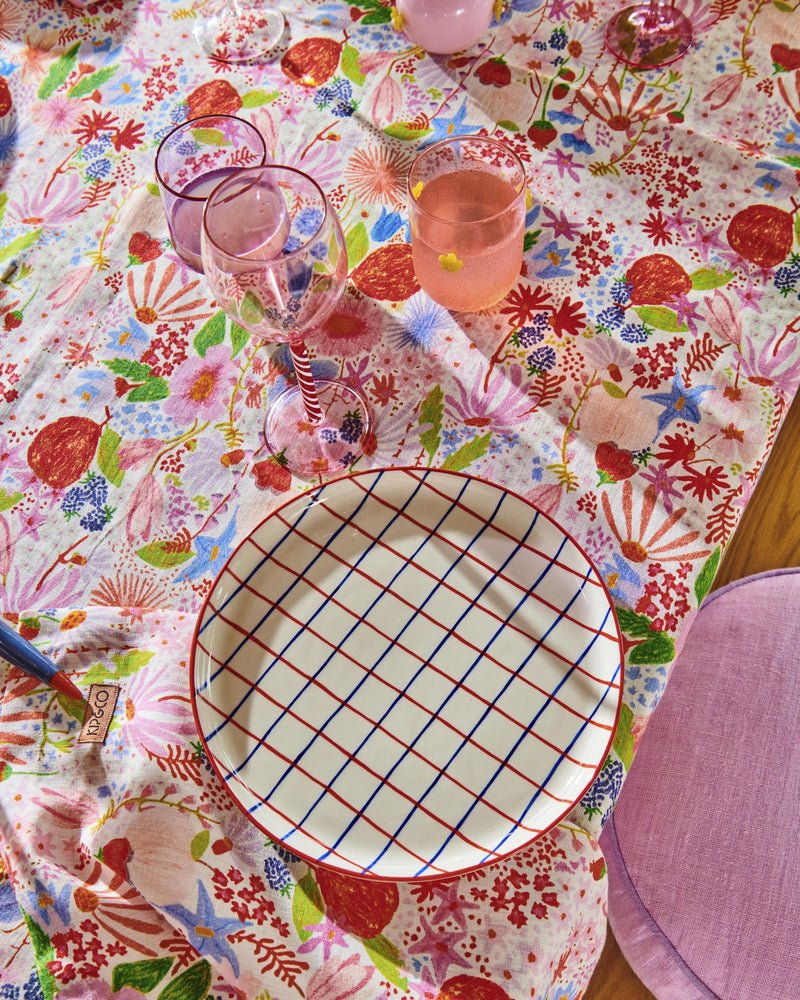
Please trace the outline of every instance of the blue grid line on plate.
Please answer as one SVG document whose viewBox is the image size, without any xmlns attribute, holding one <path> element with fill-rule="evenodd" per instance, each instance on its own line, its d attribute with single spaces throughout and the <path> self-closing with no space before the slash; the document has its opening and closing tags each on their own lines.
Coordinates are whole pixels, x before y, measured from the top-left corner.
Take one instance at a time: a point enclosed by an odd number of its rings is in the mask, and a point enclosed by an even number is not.
<svg viewBox="0 0 800 1000">
<path fill-rule="evenodd" d="M 307 721 L 292 711 L 286 711 L 283 703 L 274 698 L 266 691 L 262 689 L 258 689 L 259 694 L 286 714 L 314 732 L 318 732 L 328 743 L 342 754 L 350 756 L 351 752 L 340 746 L 323 731 L 316 731 Z M 295 664 L 284 661 L 297 673 L 316 684 L 319 688 L 332 697 L 338 697 L 335 693 L 313 676 L 306 673 Z M 390 731 L 378 726 L 374 726 L 404 749 L 408 749 L 406 743 Z M 373 725 L 374 721 L 370 716 L 348 703 L 345 707 L 356 715 Z M 237 773 L 243 765 L 241 764 L 236 767 L 232 766 L 227 767 L 226 781 L 234 777 L 244 784 Z M 473 794 L 472 790 L 452 776 L 447 775 L 447 780 L 469 794 Z M 228 665 L 227 674 L 237 678 L 248 684 L 248 679 L 236 670 L 232 665 Z M 411 752 L 422 761 L 432 767 L 438 766 L 412 747 Z M 466 735 L 452 724 L 444 720 L 440 720 L 443 725 L 450 729 L 463 739 Z M 415 802 L 408 794 L 389 782 L 385 782 L 391 789 L 410 801 Z M 411 698 L 405 693 L 407 700 L 424 711 L 430 713 L 430 709 L 415 699 Z M 359 766 L 376 778 L 383 778 L 366 765 L 363 761 L 359 760 Z M 515 817 L 508 815 L 498 808 L 494 808 L 496 812 L 505 819 L 512 823 L 516 821 Z M 529 784 L 536 784 L 529 777 L 522 772 L 514 768 L 514 772 Z M 262 739 L 246 730 L 240 723 L 236 722 L 236 727 L 243 731 L 247 731 L 255 740 L 263 743 Z M 253 641 L 270 654 L 274 655 L 273 651 L 254 637 Z M 382 683 L 386 684 L 389 688 L 403 695 L 402 690 L 381 678 Z M 500 762 L 503 760 L 491 751 L 486 750 L 486 755 Z M 225 716 L 224 712 L 217 706 L 212 706 L 219 716 Z M 438 818 L 425 807 L 422 811 L 428 813 L 439 822 Z M 515 725 L 521 725 L 518 721 L 509 716 L 509 720 Z M 315 779 L 315 783 L 319 784 L 321 788 L 327 787 L 323 782 Z M 233 627 L 237 627 L 235 623 L 224 618 L 220 619 L 230 623 Z M 462 836 L 465 842 L 472 844 L 468 837 Z M 213 704 L 201 695 L 208 706 Z M 250 790 L 256 798 L 260 797 Z M 292 620 L 299 624 L 298 619 Z M 282 756 L 285 761 L 290 759 Z M 548 746 L 551 745 L 543 740 Z M 484 845 L 481 849 L 486 850 Z"/>
<path fill-rule="evenodd" d="M 292 817 L 278 809 L 274 802 L 267 803 L 260 794 L 254 790 L 237 775 L 237 780 L 257 801 L 246 810 L 252 815 L 261 805 L 268 805 L 272 812 L 288 823 L 293 823 Z M 286 762 L 290 761 L 289 757 L 273 746 L 266 743 L 235 719 L 231 719 L 231 724 L 256 741 L 273 755 L 279 757 Z M 303 835 L 323 848 L 328 849 L 329 845 L 304 829 Z M 348 809 L 352 811 L 352 804 L 335 792 L 331 790 L 331 796 Z M 363 819 L 381 834 L 388 835 L 376 822 L 369 817 Z M 302 768 L 298 768 L 302 774 L 314 783 L 320 784 L 319 780 L 311 773 Z M 202 699 L 207 706 L 218 714 L 224 714 L 217 706 L 203 697 Z M 426 860 L 411 849 L 406 849 L 408 854 L 422 863 Z M 333 852 L 340 859 L 352 866 L 352 860 L 345 855 Z M 444 874 L 448 869 L 438 868 L 434 869 Z M 235 775 L 230 773 L 222 777 L 226 779 Z M 221 767 L 221 762 L 217 760 L 217 765 Z"/>
<path fill-rule="evenodd" d="M 418 569 L 415 559 L 424 547 L 433 539 L 453 509 L 453 503 L 443 514 L 435 527 L 423 536 L 417 548 L 410 558 L 405 561 L 389 582 L 380 592 L 365 613 L 364 618 L 386 594 L 391 592 L 391 588 L 400 575 L 411 567 Z M 412 613 L 398 632 L 394 640 L 389 643 L 384 651 L 374 664 L 373 671 L 377 668 L 384 658 L 396 645 L 397 641 L 419 616 L 420 611 L 438 589 L 440 582 L 432 589 L 418 608 L 410 607 Z M 384 731 L 381 726 L 395 706 L 407 696 L 408 689 L 427 667 L 427 660 L 421 660 L 420 665 L 405 686 L 392 701 L 381 716 L 375 723 L 375 731 Z M 351 759 L 346 761 L 331 780 L 331 785 L 340 777 L 350 763 L 355 761 L 372 735 L 370 732 L 354 751 Z M 324 793 L 313 802 L 306 814 L 299 822 L 299 826 L 306 822 L 314 810 L 324 798 Z M 322 726 L 323 730 L 347 704 L 344 700 L 325 722 Z M 351 693 L 350 698 L 356 693 L 369 676 L 374 676 L 371 670 Z M 345 637 L 345 642 L 362 622 L 363 618 L 358 620 Z M 454 570 L 459 561 L 460 557 L 449 566 L 445 577 Z M 445 642 L 454 630 L 447 629 L 441 643 Z M 469 544 L 473 544 L 485 528 L 483 524 L 481 529 Z M 463 493 L 467 488 L 469 481 L 466 480 L 459 493 Z M 417 491 L 405 501 L 403 508 L 409 503 Z M 464 614 L 468 613 L 473 604 L 469 604 Z M 310 745 L 300 752 L 302 756 Z M 394 522 L 401 509 L 390 523 Z M 428 724 L 436 717 L 432 715 Z M 378 784 L 376 791 L 383 785 Z M 430 715 L 430 709 L 425 709 Z"/>
<path fill-rule="evenodd" d="M 547 565 L 552 564 L 569 574 L 580 578 L 583 585 L 590 584 L 604 591 L 604 586 L 594 571 L 588 574 L 566 563 L 552 561 L 552 556 L 530 545 L 521 545 L 524 551 L 544 560 Z M 556 614 L 561 614 L 562 609 L 548 600 L 543 595 L 534 592 L 514 578 L 498 573 L 496 578 L 525 593 Z M 474 514 L 474 510 L 453 501 L 449 494 L 436 489 L 428 481 L 428 477 L 433 475 L 439 470 L 427 470 L 421 478 L 415 475 L 413 470 L 394 470 L 410 477 L 413 481 L 425 484 L 428 489 L 444 499 L 448 499 L 456 507 Z M 486 523 L 489 528 L 516 544 L 520 543 L 518 535 L 514 535 L 500 528 L 488 519 Z M 582 629 L 592 628 L 578 617 L 566 616 L 567 621 Z M 388 499 L 375 495 L 374 500 L 391 509 L 398 510 Z M 424 531 L 428 531 L 428 526 L 417 520 L 406 515 L 409 522 Z M 484 568 L 494 571 L 494 567 L 489 566 L 471 553 L 468 557 Z M 441 541 L 457 550 L 458 545 L 442 535 Z M 531 504 L 529 508 L 531 516 L 539 517 L 540 512 Z M 576 549 L 585 565 L 590 565 L 583 553 Z M 557 529 L 562 539 L 567 538 L 570 546 L 574 545 L 560 529 Z M 609 633 L 605 637 L 616 641 L 618 637 L 615 633 Z M 497 487 L 492 487 L 498 492 L 510 497 L 511 495 Z M 482 488 L 492 485 L 480 480 Z M 363 489 L 357 479 L 354 484 Z M 563 540 L 559 545 L 559 552 L 563 547 Z M 602 682 L 603 678 L 593 678 Z M 359 526 L 353 525 L 357 531 Z"/>
<path fill-rule="evenodd" d="M 350 811 L 355 811 L 350 801 L 331 788 L 315 774 L 298 765 L 296 760 L 288 756 L 273 744 L 269 744 L 236 718 L 230 718 L 232 725 L 273 756 L 277 757 L 307 778 L 313 783 L 330 792 L 332 797 Z M 274 801 L 270 802 L 246 782 L 241 775 L 241 765 L 235 766 L 225 763 L 224 767 L 225 773 L 222 777 L 227 782 L 233 778 L 245 788 L 256 801 L 248 810 L 252 815 L 262 805 L 267 805 L 288 822 L 293 823 L 291 818 L 276 808 Z M 358 762 L 362 769 L 377 780 L 383 780 L 383 776 L 362 760 Z M 224 717 L 226 712 L 201 694 L 203 703 L 218 715 Z M 301 726 L 313 731 L 313 727 L 301 716 L 289 710 L 288 715 Z M 415 801 L 410 794 L 399 787 L 389 783 L 390 790 L 411 802 Z M 282 709 L 283 704 L 262 689 L 258 694 L 276 707 Z M 337 751 L 348 753 L 334 740 L 322 732 L 323 739 Z M 368 823 L 386 837 L 390 834 L 370 817 L 365 817 Z M 485 845 L 479 845 L 463 834 L 461 838 L 469 846 L 479 850 L 486 850 Z M 442 824 L 441 819 L 425 806 L 422 811 L 437 824 Z M 229 673 L 246 682 L 246 678 L 232 668 Z M 353 710 L 367 721 L 372 721 L 364 713 Z M 325 847 L 330 846 L 315 838 L 319 845 Z M 391 737 L 399 744 L 403 745 L 399 737 Z M 223 762 L 215 757 L 222 771 Z M 304 830 L 303 834 L 308 835 L 308 831 Z M 470 791 L 464 785 L 464 791 Z"/>
<path fill-rule="evenodd" d="M 317 553 L 307 564 L 303 570 L 297 573 L 295 579 L 269 608 L 256 625 L 255 629 L 248 633 L 244 634 L 243 640 L 228 658 L 229 662 L 241 651 L 251 639 L 252 633 L 260 629 L 278 607 L 282 604 L 295 588 L 301 584 L 304 576 L 317 561 L 322 558 L 326 550 L 345 528 L 347 522 L 343 522 L 337 530 L 331 533 L 322 546 L 317 545 Z M 274 659 L 271 663 L 267 665 L 251 689 L 241 700 L 233 711 L 238 711 L 242 708 L 254 689 L 263 682 L 269 672 L 278 660 Z M 295 535 L 295 525 L 289 525 L 280 518 L 280 509 L 271 516 L 287 525 L 287 529 L 280 538 L 278 544 Z M 364 495 L 355 509 L 353 516 L 368 502 L 370 493 L 377 485 L 382 476 L 378 475 L 369 490 Z M 253 578 L 254 573 L 250 573 L 245 581 L 238 585 L 231 594 L 226 604 L 241 591 L 242 587 Z M 212 732 L 204 735 L 208 744 L 224 727 L 224 722 Z M 218 670 L 206 681 L 206 686 L 225 670 L 226 664 L 222 664 Z M 300 523 L 311 508 L 310 502 L 296 522 Z M 269 553 L 259 563 L 259 568 L 269 561 Z M 297 638 L 296 634 L 289 644 Z M 278 546 L 273 546 L 273 552 Z M 202 690 L 203 684 L 197 691 Z M 215 614 L 219 614 L 219 608 Z M 285 653 L 285 649 L 280 652 Z"/>
<path fill-rule="evenodd" d="M 549 697 L 552 693 L 535 682 L 532 678 L 518 676 L 519 668 L 513 668 L 461 636 L 455 636 L 454 627 L 448 627 L 448 635 L 458 639 L 462 646 L 481 655 L 500 670 L 515 678 L 538 693 Z M 390 680 L 379 674 L 373 674 L 374 679 L 394 691 L 403 693 L 410 703 L 430 713 L 430 709 L 401 689 L 392 684 Z M 538 642 L 540 648 L 572 666 L 571 660 L 547 646 L 543 639 L 535 639 L 526 631 L 516 627 L 516 631 L 532 642 Z M 488 706 L 493 704 L 486 697 L 464 684 L 457 685 L 467 694 Z M 362 618 L 359 623 L 385 639 L 391 638 L 373 623 Z M 327 600 L 348 615 L 356 616 L 355 612 L 344 603 L 331 596 Z M 495 705 L 494 709 L 516 727 L 524 728 L 524 724 L 517 719 Z M 422 660 L 421 656 L 395 639 L 394 645 L 413 659 Z M 427 667 L 447 680 L 452 680 L 451 676 L 434 663 L 426 662 Z M 419 607 L 419 616 L 436 626 L 443 627 L 439 621 Z M 568 712 L 579 715 L 576 709 L 566 702 L 553 698 L 555 703 Z M 329 645 L 334 646 L 331 640 L 315 630 L 306 626 L 307 631 Z M 561 747 L 557 747 L 540 734 L 531 734 L 551 749 L 559 751 Z M 398 594 L 392 593 L 394 598 L 409 607 L 415 607 L 412 603 Z M 494 618 L 503 625 L 504 621 L 497 613 L 482 609 L 488 617 Z M 341 655 L 347 658 L 364 669 L 368 669 L 340 648 Z M 308 587 L 319 592 L 321 596 L 325 596 L 320 587 L 310 581 L 306 581 Z M 452 729 L 457 735 L 464 736 L 462 732 L 445 720 L 440 720 L 445 725 Z M 298 625 L 300 621 L 283 608 L 282 613 Z M 290 569 L 278 559 L 272 559 L 273 563 L 280 568 Z M 570 758 L 571 762 L 581 766 L 581 762 Z M 521 607 L 525 600 L 524 596 L 517 607 Z M 327 693 L 331 693 L 327 687 L 320 685 Z M 505 622 L 506 627 L 510 626 L 511 622 Z M 426 574 L 436 578 L 426 570 Z M 392 735 L 388 730 L 384 730 L 388 735 Z M 290 664 L 297 670 L 296 664 Z M 255 643 L 262 644 L 254 638 Z M 475 601 L 470 602 L 475 607 Z M 272 655 L 272 650 L 266 649 Z"/>
<path fill-rule="evenodd" d="M 388 779 L 404 760 L 411 748 L 416 744 L 435 721 L 438 715 L 469 675 L 481 658 L 477 656 L 466 672 L 454 685 L 451 691 L 428 721 L 417 733 L 409 743 L 409 749 L 399 756 L 387 773 L 386 778 Z M 507 556 L 504 565 L 514 556 L 524 541 L 534 529 L 538 516 L 538 512 L 527 528 L 525 534 L 514 549 Z M 465 548 L 463 554 L 465 556 L 470 547 L 481 537 L 488 526 L 488 522 L 484 522 Z M 392 838 L 392 843 L 399 843 L 398 836 L 416 810 L 412 809 L 397 829 L 395 834 Z M 366 872 L 374 867 L 392 844 L 388 843 L 379 855 L 375 857 L 371 863 L 365 867 Z M 334 847 L 338 847 L 341 842 L 347 835 L 359 817 L 356 817 L 354 821 L 343 831 L 338 840 L 334 842 Z M 361 808 L 361 815 L 366 811 L 380 789 L 376 788 Z M 485 582 L 478 595 L 478 599 L 498 577 L 496 573 Z M 494 512 L 494 517 L 497 513 L 508 495 L 502 491 Z M 457 626 L 471 610 L 467 607 L 453 627 L 454 633 Z M 441 641 L 428 659 L 433 658 L 446 640 Z M 448 569 L 446 576 L 454 569 L 459 560 L 455 560 Z M 462 740 L 462 747 L 470 741 L 468 735 L 466 740 Z M 471 744 L 484 752 L 484 748 L 476 744 Z M 437 783 L 441 774 L 441 770 L 439 775 L 435 778 L 433 784 Z M 495 811 L 499 812 L 494 806 L 490 805 Z M 532 783 L 525 775 L 527 782 Z M 426 797 L 427 791 L 422 797 Z"/>
<path fill-rule="evenodd" d="M 531 805 L 541 793 L 547 791 L 547 787 L 553 776 L 564 761 L 566 753 L 574 746 L 577 739 L 593 719 L 599 706 L 606 699 L 609 687 L 605 687 L 602 696 L 589 715 L 574 712 L 583 720 L 576 734 L 570 741 L 566 748 L 561 750 L 557 759 L 544 781 L 537 786 L 537 790 L 527 807 L 517 819 L 518 825 L 522 826 L 522 819 L 527 813 Z M 541 705 L 525 731 L 519 735 L 506 756 L 506 763 L 518 749 L 525 738 L 527 732 L 532 732 L 537 723 L 552 702 L 549 698 L 545 703 Z M 475 801 L 455 826 L 459 827 L 467 820 L 479 801 L 483 801 L 487 804 L 486 797 L 491 787 L 502 772 L 502 767 L 497 769 L 481 790 Z M 571 672 L 569 670 L 561 679 L 553 690 L 553 695 L 565 685 Z M 433 861 L 438 858 L 449 842 L 449 838 L 429 860 Z M 579 658 L 583 658 L 596 640 L 598 636 L 593 636 Z M 565 608 L 565 612 L 577 598 L 580 592 L 580 588 L 578 588 Z M 533 650 L 520 669 L 531 660 L 537 650 Z M 611 733 L 613 727 L 598 723 L 600 727 L 606 729 Z M 496 853 L 505 841 L 508 835 L 505 836 L 493 853 Z M 508 683 L 502 691 L 498 693 L 498 698 L 509 688 Z M 558 623 L 557 621 L 551 624 L 551 631 Z M 447 767 L 455 757 L 455 753 L 447 765 Z M 429 788 L 419 801 L 428 794 Z M 480 720 L 476 727 L 484 720 Z M 460 752 L 460 748 L 456 753 Z M 586 764 L 582 766 L 590 766 Z"/>
<path fill-rule="evenodd" d="M 521 547 L 526 551 L 538 556 L 547 562 L 553 562 L 564 571 L 583 578 L 583 572 L 565 563 L 558 562 L 549 554 L 534 546 L 525 544 Z M 448 494 L 436 488 L 428 479 L 435 476 L 439 470 L 425 470 L 422 479 L 431 491 L 442 497 L 448 497 Z M 492 523 L 492 529 L 509 540 L 515 543 L 519 541 L 518 536 Z M 420 480 L 414 469 L 396 470 L 415 480 Z M 490 487 L 499 492 L 505 492 L 500 488 L 486 481 L 479 481 L 483 487 Z M 533 505 L 523 500 L 518 501 L 537 514 L 541 512 Z M 594 577 L 585 581 L 602 588 L 602 582 Z M 559 528 L 551 521 L 552 527 L 561 534 L 565 533 Z M 475 513 L 471 508 L 465 508 L 468 512 Z M 580 553 L 584 561 L 586 557 Z M 515 497 L 512 499 L 519 500 Z"/>
<path fill-rule="evenodd" d="M 550 601 L 530 587 L 526 587 L 518 581 L 500 573 L 472 553 L 467 553 L 467 557 L 483 568 L 495 574 L 495 578 L 510 585 L 555 613 L 574 626 L 587 631 L 596 631 L 605 638 L 617 642 L 618 638 L 616 631 L 607 633 L 576 617 L 564 613 L 563 609 Z M 605 591 L 592 565 L 580 551 L 585 567 L 582 573 L 578 570 L 548 556 L 533 547 L 524 544 L 519 546 L 525 551 L 533 553 L 545 560 L 548 569 L 553 566 L 564 569 L 581 580 L 581 589 L 589 582 Z M 602 684 L 607 684 L 607 677 L 597 675 L 548 646 L 548 652 L 572 668 L 576 668 L 592 680 Z M 393 470 L 408 475 L 414 482 L 423 483 L 433 490 L 427 482 L 428 476 L 436 474 L 437 470 L 427 470 L 421 478 L 413 474 L 413 470 Z M 467 508 L 447 494 L 437 490 L 436 494 L 450 501 L 452 506 L 474 514 L 473 508 Z M 575 545 L 563 532 L 559 532 L 560 540 L 557 552 L 562 552 L 564 544 Z M 375 501 L 397 512 L 397 507 L 381 496 L 374 496 Z M 407 520 L 424 531 L 428 530 L 427 526 L 406 514 Z M 511 622 L 504 622 L 505 626 L 527 637 L 527 633 Z M 440 536 L 440 540 L 459 551 L 458 546 L 445 536 Z M 483 608 L 484 614 L 504 620 L 487 608 Z M 538 519 L 540 512 L 531 505 L 529 511 Z M 513 540 L 519 545 L 519 538 L 504 532 L 504 536 Z M 456 589 L 445 583 L 446 588 L 461 596 Z M 486 520 L 488 527 L 497 530 L 495 525 Z M 430 575 L 426 569 L 420 566 L 418 571 Z M 510 495 L 496 488 L 497 492 L 506 496 Z M 360 530 L 357 524 L 352 524 L 354 530 Z M 478 481 L 470 481 L 471 487 Z M 604 615 L 604 623 L 609 617 Z M 490 485 L 482 482 L 482 486 Z M 393 552 L 390 546 L 385 546 Z M 332 512 L 336 516 L 342 516 Z"/>
<path fill-rule="evenodd" d="M 593 717 L 601 708 L 609 694 L 614 688 L 609 684 L 602 697 L 597 702 L 592 712 L 590 717 Z M 561 765 L 563 759 L 559 759 L 554 764 L 551 770 L 543 782 L 543 786 L 547 784 Z M 585 730 L 585 725 L 578 729 L 566 750 L 571 750 L 582 734 Z M 524 812 L 527 813 L 533 805 L 540 793 L 538 789 L 529 802 Z M 510 831 L 496 847 L 495 851 L 500 850 L 510 834 Z M 621 661 L 614 672 L 613 679 L 620 675 L 621 668 Z M 493 855 L 487 855 L 486 861 L 490 859 Z M 580 797 L 578 795 L 576 802 Z M 424 867 L 421 871 L 425 871 Z"/>
<path fill-rule="evenodd" d="M 443 841 L 431 860 L 435 860 L 444 850 L 480 801 L 496 811 L 494 804 L 485 798 L 490 788 L 503 772 L 511 756 L 522 742 L 531 735 L 535 735 L 534 722 L 523 728 L 512 748 L 499 765 L 463 815 L 451 828 L 449 836 Z M 541 647 L 540 643 L 536 642 L 524 660 L 497 693 L 492 703 L 475 723 L 464 741 L 453 752 L 443 768 L 445 772 L 466 746 L 476 746 L 472 738 L 486 719 L 500 697 L 506 692 L 522 669 L 527 666 Z M 417 799 L 420 805 L 434 789 L 439 782 L 439 774 Z M 555 557 L 542 571 L 531 587 L 538 587 L 557 560 Z M 410 821 L 416 811 L 412 809 L 395 831 L 393 840 L 397 840 L 402 830 Z M 486 644 L 487 650 L 502 632 L 502 625 L 495 632 Z M 551 702 L 551 694 L 536 714 L 536 720 L 540 717 Z M 509 618 L 515 615 L 526 599 L 524 595 L 509 614 Z M 522 816 L 516 816 L 511 819 L 514 826 L 525 826 L 522 821 Z M 575 601 L 580 591 L 580 587 L 573 595 L 565 610 Z M 560 619 L 556 619 L 550 626 L 545 636 L 556 627 Z M 468 668 L 467 675 L 476 667 L 479 657 Z M 541 791 L 540 784 L 529 779 L 527 782 Z M 370 867 L 374 867 L 381 859 L 382 854 L 375 858 Z M 567 803 L 569 802 L 547 792 L 553 799 Z M 555 555 L 558 555 L 566 541 L 565 536 Z M 450 696 L 440 707 L 441 712 Z M 514 558 L 514 551 L 506 559 Z M 561 754 L 561 748 L 552 748 Z M 558 688 L 564 683 L 562 678 Z M 535 525 L 535 520 L 530 529 Z"/>
</svg>

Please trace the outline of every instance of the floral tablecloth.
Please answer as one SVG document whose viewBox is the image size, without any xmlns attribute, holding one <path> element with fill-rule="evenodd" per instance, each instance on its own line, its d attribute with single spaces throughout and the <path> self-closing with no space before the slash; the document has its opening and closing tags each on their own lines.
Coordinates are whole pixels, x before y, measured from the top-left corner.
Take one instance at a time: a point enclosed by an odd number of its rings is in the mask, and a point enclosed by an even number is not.
<svg viewBox="0 0 800 1000">
<path fill-rule="evenodd" d="M 88 998 L 382 1000 L 576 1000 L 590 979 L 605 937 L 605 866 L 597 840 L 682 641 L 757 479 L 800 379 L 800 17 L 794 0 L 688 0 L 697 40 L 687 57 L 661 70 L 631 71 L 603 49 L 603 27 L 614 6 L 594 0 L 512 0 L 473 50 L 433 58 L 410 43 L 392 9 L 376 0 L 286 2 L 288 32 L 270 61 L 237 67 L 201 54 L 191 35 L 199 4 L 112 0 L 79 7 L 68 0 L 0 0 L 0 613 L 52 657 L 84 691 L 92 681 L 119 685 L 115 717 L 104 744 L 78 743 L 82 707 L 3 663 L 0 727 L 0 1000 Z M 174 124 L 208 111 L 238 114 L 258 125 L 274 158 L 313 173 L 332 199 L 347 234 L 351 278 L 342 304 L 312 342 L 316 372 L 340 374 L 365 391 L 375 411 L 375 434 L 357 468 L 419 464 L 465 471 L 521 493 L 565 526 L 597 564 L 614 599 L 625 645 L 624 707 L 611 752 L 593 786 L 564 822 L 517 855 L 456 879 L 411 884 L 345 879 L 310 867 L 261 835 L 238 811 L 203 755 L 191 713 L 188 667 L 195 618 L 217 572 L 241 539 L 283 501 L 310 487 L 271 462 L 260 437 L 264 405 L 291 377 L 285 349 L 252 343 L 219 312 L 201 277 L 180 263 L 169 241 L 152 169 L 157 143 Z M 422 144 L 455 132 L 501 135 L 527 163 L 530 195 L 523 273 L 504 302 L 480 315 L 449 314 L 418 289 L 410 259 L 403 179 Z M 314 483 L 348 471 L 330 468 Z"/>
</svg>

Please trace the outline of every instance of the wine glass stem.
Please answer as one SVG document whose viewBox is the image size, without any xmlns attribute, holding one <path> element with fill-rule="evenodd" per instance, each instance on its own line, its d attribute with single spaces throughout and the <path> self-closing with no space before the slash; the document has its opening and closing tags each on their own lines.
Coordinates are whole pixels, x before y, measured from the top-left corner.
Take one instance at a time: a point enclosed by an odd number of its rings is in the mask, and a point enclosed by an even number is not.
<svg viewBox="0 0 800 1000">
<path fill-rule="evenodd" d="M 650 0 L 648 9 L 645 20 L 645 25 L 649 28 L 654 28 L 659 24 L 661 8 L 665 5 L 662 0 Z"/>
<path fill-rule="evenodd" d="M 324 416 L 311 369 L 309 357 L 305 343 L 301 341 L 289 344 L 290 352 L 297 379 L 309 421 L 313 424 L 322 423 Z"/>
</svg>

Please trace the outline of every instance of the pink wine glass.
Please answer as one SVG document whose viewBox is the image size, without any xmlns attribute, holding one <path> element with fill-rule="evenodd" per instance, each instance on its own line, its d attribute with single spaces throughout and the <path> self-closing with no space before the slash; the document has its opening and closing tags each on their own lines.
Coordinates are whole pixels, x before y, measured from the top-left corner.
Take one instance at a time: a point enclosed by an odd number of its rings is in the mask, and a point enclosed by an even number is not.
<svg viewBox="0 0 800 1000">
<path fill-rule="evenodd" d="M 692 45 L 694 36 L 690 20 L 668 0 L 650 0 L 625 7 L 613 16 L 606 27 L 605 37 L 608 47 L 615 56 L 630 66 L 640 68 L 655 68 L 669 64 L 684 55 Z"/>
<path fill-rule="evenodd" d="M 370 407 L 361 393 L 339 379 L 313 379 L 305 338 L 332 313 L 343 291 L 348 269 L 347 249 L 341 225 L 322 189 L 311 177 L 294 168 L 272 164 L 239 171 L 222 182 L 208 197 L 203 215 L 202 250 L 203 270 L 218 304 L 241 326 L 264 341 L 288 343 L 297 380 L 276 398 L 266 413 L 264 431 L 267 445 L 276 460 L 300 476 L 320 474 L 349 467 L 361 455 L 372 426 Z"/>
</svg>

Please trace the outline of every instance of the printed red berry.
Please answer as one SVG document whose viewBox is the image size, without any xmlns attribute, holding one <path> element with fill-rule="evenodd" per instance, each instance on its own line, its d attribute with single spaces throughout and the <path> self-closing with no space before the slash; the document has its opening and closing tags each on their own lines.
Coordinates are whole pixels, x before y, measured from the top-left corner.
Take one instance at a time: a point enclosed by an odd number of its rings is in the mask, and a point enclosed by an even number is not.
<svg viewBox="0 0 800 1000">
<path fill-rule="evenodd" d="M 777 43 L 772 45 L 770 53 L 773 64 L 778 72 L 785 72 L 800 69 L 800 49 L 796 48 L 792 48 L 782 43 Z"/>
<path fill-rule="evenodd" d="M 20 620 L 19 628 L 19 632 L 22 637 L 26 639 L 31 640 L 38 635 L 40 628 L 39 620 L 35 618 L 29 618 Z"/>
<path fill-rule="evenodd" d="M 254 464 L 252 470 L 255 477 L 257 486 L 262 489 L 270 489 L 279 493 L 288 491 L 291 487 L 292 478 L 289 469 L 275 458 L 271 458 Z"/>
<path fill-rule="evenodd" d="M 489 85 L 497 87 L 503 87 L 508 86 L 511 82 L 511 73 L 510 69 L 502 57 L 495 57 L 484 62 L 476 71 L 475 76 L 485 85 Z"/>
<path fill-rule="evenodd" d="M 527 136 L 539 150 L 543 149 L 555 140 L 557 136 L 557 129 L 548 121 L 544 120 L 534 121 L 528 130 Z"/>
<path fill-rule="evenodd" d="M 328 917 L 344 931 L 368 940 L 380 933 L 390 922 L 399 905 L 399 893 L 395 883 L 369 880 L 321 868 L 316 873 L 318 885 L 324 900 Z"/>
<path fill-rule="evenodd" d="M 12 99 L 8 85 L 4 77 L 0 76 L 0 118 L 4 117 L 12 109 Z"/>
<path fill-rule="evenodd" d="M 9 331 L 18 327 L 21 325 L 23 316 L 22 312 L 18 310 L 13 310 L 6 313 L 4 319 L 4 328 Z"/>
<path fill-rule="evenodd" d="M 562 79 L 571 82 L 575 80 L 576 76 L 575 72 L 571 69 L 563 67 L 559 69 L 557 76 Z"/>
<path fill-rule="evenodd" d="M 561 100 L 569 94 L 570 89 L 567 83 L 559 83 L 553 88 L 551 96 L 556 100 Z"/>
</svg>

